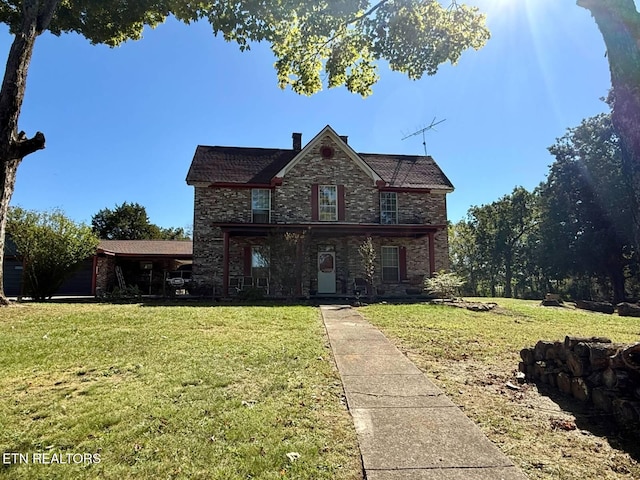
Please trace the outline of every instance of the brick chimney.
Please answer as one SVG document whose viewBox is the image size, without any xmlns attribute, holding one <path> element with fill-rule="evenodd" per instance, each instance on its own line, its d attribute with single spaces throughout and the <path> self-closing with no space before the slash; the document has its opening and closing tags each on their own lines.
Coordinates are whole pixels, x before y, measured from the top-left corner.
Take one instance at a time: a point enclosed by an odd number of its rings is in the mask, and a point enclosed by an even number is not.
<svg viewBox="0 0 640 480">
<path fill-rule="evenodd" d="M 348 136 L 346 136 L 340 135 L 341 140 L 346 144 L 348 144 Z"/>
<path fill-rule="evenodd" d="M 302 133 L 292 133 L 293 145 L 293 150 L 296 151 L 300 151 L 302 148 Z"/>
</svg>

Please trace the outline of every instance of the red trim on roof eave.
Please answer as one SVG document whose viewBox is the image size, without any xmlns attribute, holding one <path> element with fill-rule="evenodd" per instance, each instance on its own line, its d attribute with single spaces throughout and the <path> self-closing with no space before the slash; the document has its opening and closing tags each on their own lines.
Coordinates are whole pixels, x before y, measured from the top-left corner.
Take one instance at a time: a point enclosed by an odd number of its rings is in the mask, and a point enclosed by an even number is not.
<svg viewBox="0 0 640 480">
<path fill-rule="evenodd" d="M 281 177 L 274 177 L 271 181 L 271 185 L 272 187 L 277 186 L 281 186 L 283 182 L 283 178 Z"/>
<path fill-rule="evenodd" d="M 166 257 L 179 259 L 180 258 L 184 258 L 186 259 L 194 257 L 192 253 L 122 253 L 107 251 L 102 251 L 98 250 L 97 254 L 101 253 L 107 255 L 117 257 L 125 257 L 148 258 L 162 258 Z"/>
<path fill-rule="evenodd" d="M 230 233 L 234 235 L 244 236 L 249 235 L 265 235 L 275 231 L 308 231 L 312 233 L 316 232 L 320 234 L 327 233 L 342 235 L 359 235 L 366 234 L 392 236 L 401 236 L 426 235 L 430 232 L 433 233 L 447 228 L 447 224 L 400 224 L 392 225 L 370 224 L 355 224 L 342 222 L 336 223 L 320 223 L 288 224 L 262 224 L 240 223 L 213 223 L 210 225 L 221 228 L 223 232 Z"/>
<path fill-rule="evenodd" d="M 270 184 L 248 183 L 221 182 L 217 182 L 209 184 L 208 188 L 227 188 L 248 189 L 252 189 L 256 188 L 265 189 L 271 189 L 274 185 Z"/>
<path fill-rule="evenodd" d="M 421 188 L 401 187 L 378 187 L 380 191 L 394 192 L 403 193 L 431 193 L 433 189 L 429 188 Z"/>
</svg>

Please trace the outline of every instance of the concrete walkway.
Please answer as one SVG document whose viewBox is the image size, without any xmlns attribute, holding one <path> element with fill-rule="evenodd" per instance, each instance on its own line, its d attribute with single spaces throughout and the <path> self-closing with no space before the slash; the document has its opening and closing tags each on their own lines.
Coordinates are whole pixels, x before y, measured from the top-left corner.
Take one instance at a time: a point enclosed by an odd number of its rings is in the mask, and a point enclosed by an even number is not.
<svg viewBox="0 0 640 480">
<path fill-rule="evenodd" d="M 367 480 L 526 480 L 527 478 L 440 390 L 377 329 L 370 324 L 355 310 L 348 306 L 321 306 L 322 314 L 338 369 L 342 379 L 349 409 L 354 420 Z"/>
</svg>

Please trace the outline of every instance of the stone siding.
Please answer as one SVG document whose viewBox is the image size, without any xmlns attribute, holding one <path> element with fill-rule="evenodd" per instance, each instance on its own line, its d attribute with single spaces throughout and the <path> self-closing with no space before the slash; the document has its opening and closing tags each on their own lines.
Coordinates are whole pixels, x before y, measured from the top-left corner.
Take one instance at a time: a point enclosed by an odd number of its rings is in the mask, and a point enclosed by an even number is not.
<svg viewBox="0 0 640 480">
<path fill-rule="evenodd" d="M 398 214 L 398 223 L 415 224 L 446 224 L 447 220 L 446 205 L 446 197 L 444 193 L 422 193 L 400 192 L 397 194 Z"/>
<path fill-rule="evenodd" d="M 373 179 L 364 172 L 341 148 L 336 145 L 327 137 L 308 153 L 308 157 L 303 159 L 290 170 L 283 179 L 282 185 L 276 189 L 273 203 L 276 207 L 274 212 L 276 223 L 307 223 L 312 221 L 311 200 L 312 184 L 327 185 L 345 185 L 345 221 L 352 223 L 377 223 L 379 215 L 379 203 L 377 191 Z M 321 158 L 320 149 L 328 146 L 334 150 L 333 158 Z"/>
<path fill-rule="evenodd" d="M 311 192 L 313 184 L 345 185 L 345 222 L 359 224 L 380 223 L 379 191 L 372 180 L 330 137 L 326 137 L 284 176 L 282 184 L 272 189 L 271 224 L 312 223 Z M 194 205 L 193 280 L 205 293 L 213 291 L 219 295 L 222 291 L 223 265 L 223 242 L 221 229 L 212 224 L 221 222 L 251 223 L 251 189 L 195 187 Z M 365 240 L 364 236 L 327 237 L 313 237 L 308 249 L 306 270 L 311 273 L 303 282 L 303 293 L 307 295 L 317 287 L 317 254 L 319 245 L 334 245 L 336 253 L 336 265 L 337 293 L 353 293 L 353 278 L 363 277 L 362 262 L 357 248 Z M 426 193 L 398 192 L 398 223 L 445 225 L 447 221 L 446 208 L 446 197 L 444 193 Z M 407 279 L 421 278 L 429 273 L 429 241 L 426 235 L 422 238 L 373 238 L 377 253 L 376 284 L 382 286 L 380 259 L 382 246 L 404 246 L 407 250 Z M 230 277 L 243 275 L 243 248 L 248 245 L 263 244 L 265 238 L 230 237 Z M 435 233 L 435 271 L 448 269 L 448 236 L 446 229 Z M 384 284 L 385 294 L 394 295 L 404 294 L 409 283 Z M 334 154 L 330 159 L 322 158 L 320 151 L 324 147 L 332 147 Z"/>
<path fill-rule="evenodd" d="M 100 296 L 111 292 L 116 285 L 115 263 L 115 257 L 111 256 L 98 256 L 96 264 L 96 295 Z"/>
</svg>

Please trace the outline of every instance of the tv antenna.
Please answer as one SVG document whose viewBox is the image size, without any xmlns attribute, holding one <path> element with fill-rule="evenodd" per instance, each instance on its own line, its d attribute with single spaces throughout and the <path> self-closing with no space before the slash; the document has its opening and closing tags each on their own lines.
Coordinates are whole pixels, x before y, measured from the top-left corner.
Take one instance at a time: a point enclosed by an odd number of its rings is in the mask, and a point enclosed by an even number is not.
<svg viewBox="0 0 640 480">
<path fill-rule="evenodd" d="M 435 116 L 429 125 L 403 137 L 401 140 L 405 140 L 411 137 L 416 136 L 421 134 L 422 135 L 424 151 L 425 156 L 427 155 L 426 138 L 426 132 L 430 130 L 435 130 L 435 126 L 437 126 L 447 120 L 445 119 L 436 122 L 436 118 Z"/>
</svg>

